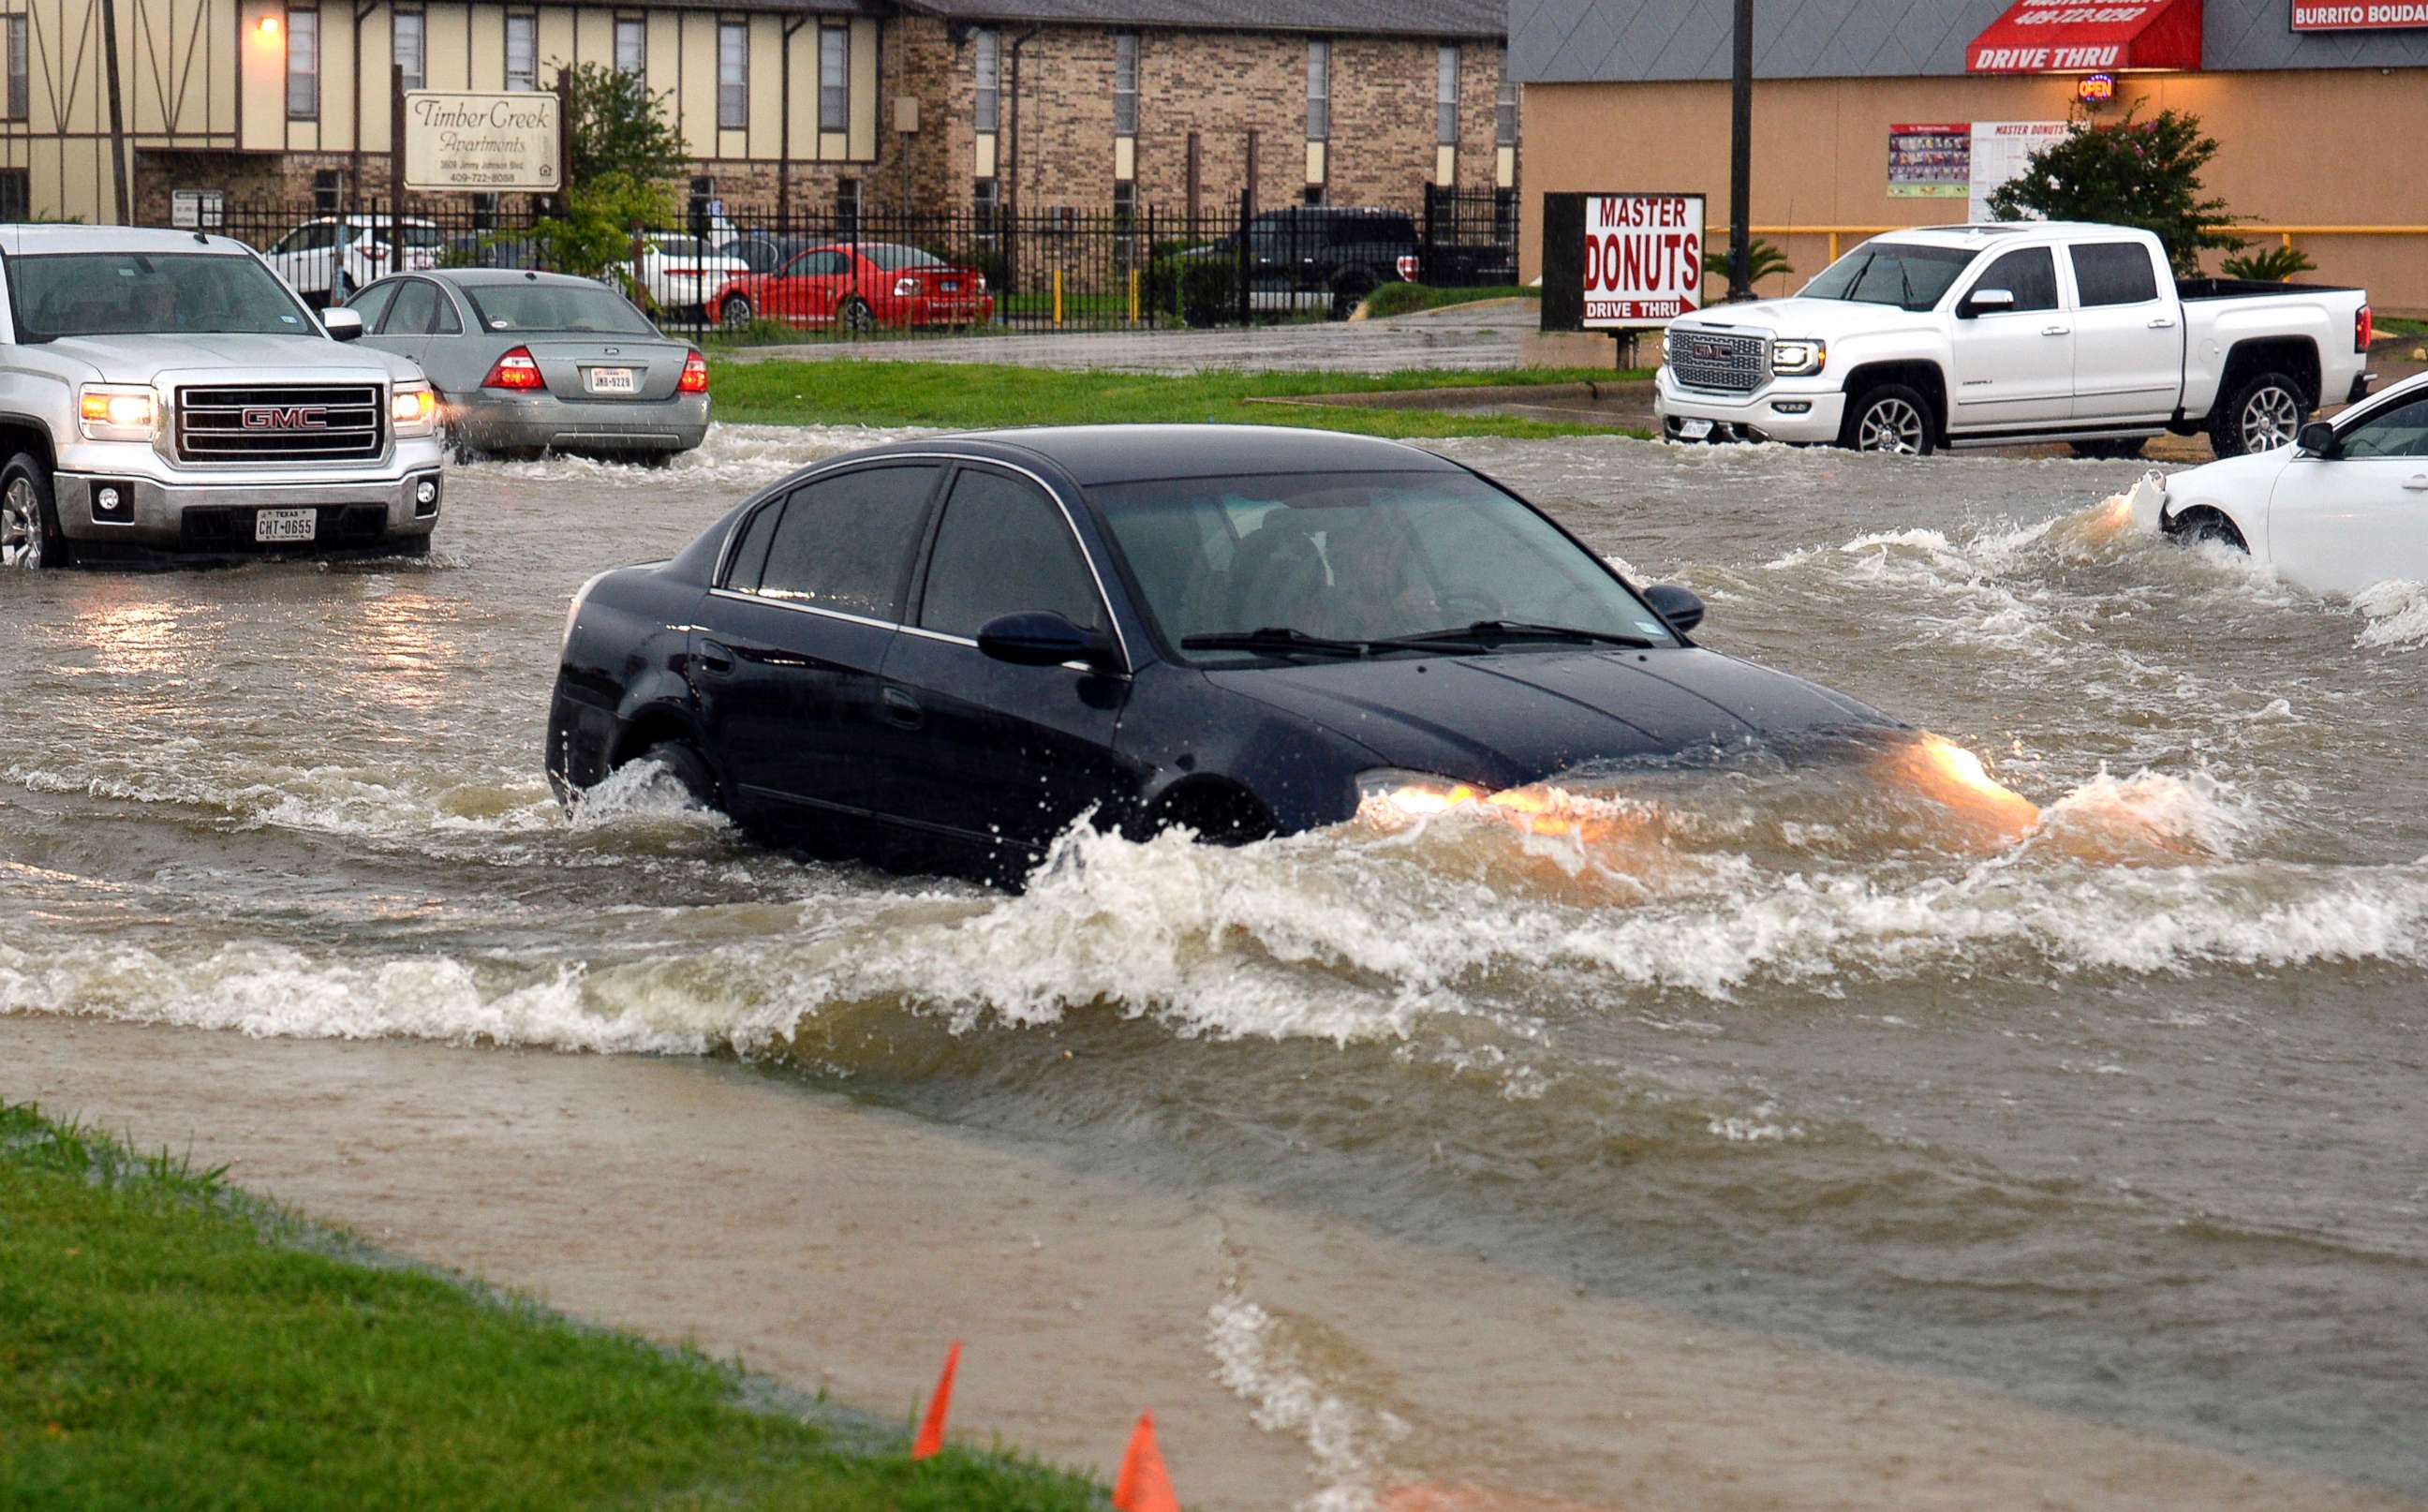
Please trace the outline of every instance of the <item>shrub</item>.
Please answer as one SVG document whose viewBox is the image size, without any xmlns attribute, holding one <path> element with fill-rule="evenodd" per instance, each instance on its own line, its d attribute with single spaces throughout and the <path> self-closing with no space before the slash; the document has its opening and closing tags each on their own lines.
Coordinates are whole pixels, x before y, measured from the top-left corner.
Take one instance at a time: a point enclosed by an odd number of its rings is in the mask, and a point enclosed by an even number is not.
<svg viewBox="0 0 2428 1512">
<path fill-rule="evenodd" d="M 1238 300 L 1237 284 L 1233 263 L 1226 258 L 1212 255 L 1186 260 L 1178 282 L 1181 315 L 1188 325 L 1203 328 L 1224 323 L 1235 317 Z"/>
<path fill-rule="evenodd" d="M 2298 249 L 2278 245 L 2255 254 L 2233 255 L 2223 258 L 2220 267 L 2225 276 L 2233 279 L 2270 282 L 2283 282 L 2317 269 L 2315 263 Z"/>
<path fill-rule="evenodd" d="M 2179 276 L 2197 276 L 2199 254 L 2205 250 L 2239 250 L 2244 243 L 2225 229 L 2231 223 L 2223 199 L 2203 198 L 2200 171 L 2219 151 L 2217 140 L 2202 135 L 2200 118 L 2168 108 L 2147 121 L 2139 118 L 2140 102 L 2123 121 L 2094 124 L 2077 112 L 2072 133 L 2032 156 L 2023 175 L 1996 189 L 1990 200 L 1993 214 L 2002 222 L 2037 218 L 2125 225 L 2148 231 L 2158 237 Z"/>
</svg>

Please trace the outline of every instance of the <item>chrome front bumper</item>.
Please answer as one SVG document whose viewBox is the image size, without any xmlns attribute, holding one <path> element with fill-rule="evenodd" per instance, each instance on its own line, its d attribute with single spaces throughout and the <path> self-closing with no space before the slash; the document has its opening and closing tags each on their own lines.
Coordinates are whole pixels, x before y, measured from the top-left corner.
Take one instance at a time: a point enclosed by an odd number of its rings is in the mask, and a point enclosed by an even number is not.
<svg viewBox="0 0 2428 1512">
<path fill-rule="evenodd" d="M 443 505 L 443 485 L 434 446 L 426 463 L 391 477 L 342 482 L 304 482 L 288 478 L 170 482 L 131 471 L 58 471 L 53 476 L 54 499 L 60 531 L 72 540 L 153 551 L 238 554 L 368 550 L 433 533 Z M 320 512 L 311 542 L 255 543 L 253 519 L 257 510 L 311 507 Z M 115 512 L 95 509 L 97 496 L 111 487 L 120 490 L 121 505 Z"/>
<path fill-rule="evenodd" d="M 633 452 L 671 452 L 690 450 L 703 443 L 710 422 L 710 395 L 679 395 L 670 400 L 570 401 L 550 393 L 524 394 L 484 391 L 447 400 L 448 418 L 459 442 L 478 450 Z"/>
<path fill-rule="evenodd" d="M 1751 393 L 1741 395 L 1689 389 L 1679 385 L 1665 363 L 1656 374 L 1654 406 L 1665 439 L 1682 439 L 1682 422 L 1688 419 L 1708 420 L 1714 426 L 1713 439 L 1769 440 L 1793 444 L 1833 444 L 1839 436 L 1847 401 L 1844 392 L 1819 378 L 1770 380 Z"/>
</svg>

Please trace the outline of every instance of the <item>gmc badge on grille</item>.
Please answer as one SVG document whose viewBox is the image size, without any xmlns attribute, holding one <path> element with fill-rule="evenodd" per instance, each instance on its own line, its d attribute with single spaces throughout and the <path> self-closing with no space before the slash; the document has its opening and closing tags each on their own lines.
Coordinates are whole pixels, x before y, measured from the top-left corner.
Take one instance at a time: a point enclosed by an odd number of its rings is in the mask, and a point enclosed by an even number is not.
<svg viewBox="0 0 2428 1512">
<path fill-rule="evenodd" d="M 1704 340 L 1694 340 L 1691 346 L 1691 353 L 1696 359 L 1709 361 L 1729 361 L 1735 355 L 1731 348 L 1720 343 Z"/>
<path fill-rule="evenodd" d="M 324 430 L 328 428 L 327 409 L 317 406 L 257 406 L 244 408 L 240 413 L 241 428 L 251 431 Z"/>
</svg>

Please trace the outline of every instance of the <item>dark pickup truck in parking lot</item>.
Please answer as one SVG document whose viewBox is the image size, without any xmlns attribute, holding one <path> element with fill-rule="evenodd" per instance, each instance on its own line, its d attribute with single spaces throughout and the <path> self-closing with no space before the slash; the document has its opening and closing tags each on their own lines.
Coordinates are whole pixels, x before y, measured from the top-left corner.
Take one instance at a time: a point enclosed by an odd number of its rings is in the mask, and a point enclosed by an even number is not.
<svg viewBox="0 0 2428 1512">
<path fill-rule="evenodd" d="M 1258 213 L 1248 222 L 1244 259 L 1236 235 L 1190 251 L 1189 257 L 1245 262 L 1249 310 L 1259 313 L 1328 312 L 1333 319 L 1344 319 L 1377 288 L 1396 281 L 1423 281 L 1452 286 L 1515 282 L 1514 261 L 1509 248 L 1498 245 L 1427 245 L 1413 217 L 1403 212 L 1355 206 L 1294 206 Z"/>
</svg>

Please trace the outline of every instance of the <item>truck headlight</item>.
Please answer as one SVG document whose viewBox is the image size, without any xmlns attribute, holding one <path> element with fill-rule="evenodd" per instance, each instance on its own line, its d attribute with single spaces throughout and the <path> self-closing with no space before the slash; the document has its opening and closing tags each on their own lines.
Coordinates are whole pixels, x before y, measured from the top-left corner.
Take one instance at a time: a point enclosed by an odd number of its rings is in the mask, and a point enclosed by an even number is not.
<svg viewBox="0 0 2428 1512">
<path fill-rule="evenodd" d="M 427 436 L 435 433 L 438 422 L 438 405 L 435 392 L 427 382 L 414 381 L 400 384 L 392 390 L 390 404 L 392 432 L 399 439 Z"/>
<path fill-rule="evenodd" d="M 155 439 L 160 409 L 156 396 L 149 387 L 111 385 L 84 385 L 79 391 L 79 423 L 82 436 L 89 440 L 148 442 Z"/>
<path fill-rule="evenodd" d="M 1826 365 L 1827 354 L 1826 342 L 1815 339 L 1781 339 L 1773 346 L 1772 364 L 1774 372 L 1780 375 L 1801 376 L 1818 373 Z"/>
</svg>

